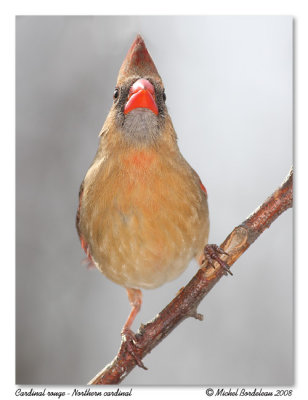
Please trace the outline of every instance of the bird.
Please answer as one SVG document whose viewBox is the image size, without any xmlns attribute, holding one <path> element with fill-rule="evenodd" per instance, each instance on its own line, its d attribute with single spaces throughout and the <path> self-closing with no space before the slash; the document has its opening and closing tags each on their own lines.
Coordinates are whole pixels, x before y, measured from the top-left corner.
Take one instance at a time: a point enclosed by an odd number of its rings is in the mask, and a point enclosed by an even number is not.
<svg viewBox="0 0 308 400">
<path fill-rule="evenodd" d="M 198 175 L 181 154 L 177 141 L 177 136 L 167 109 L 165 87 L 141 35 L 136 36 L 120 68 L 113 96 L 113 104 L 99 134 L 100 142 L 94 159 L 80 187 L 78 208 L 76 218 L 76 225 L 81 244 L 89 261 L 110 280 L 126 289 L 131 307 L 131 311 L 121 331 L 122 339 L 140 367 L 146 368 L 135 352 L 135 335 L 131 328 L 133 322 L 142 304 L 142 289 L 155 289 L 181 275 L 191 260 L 195 258 L 201 267 L 207 259 L 214 268 L 213 261 L 218 261 L 225 270 L 230 273 L 228 265 L 220 259 L 220 254 L 226 254 L 218 245 L 208 245 L 209 223 L 208 194 Z"/>
</svg>

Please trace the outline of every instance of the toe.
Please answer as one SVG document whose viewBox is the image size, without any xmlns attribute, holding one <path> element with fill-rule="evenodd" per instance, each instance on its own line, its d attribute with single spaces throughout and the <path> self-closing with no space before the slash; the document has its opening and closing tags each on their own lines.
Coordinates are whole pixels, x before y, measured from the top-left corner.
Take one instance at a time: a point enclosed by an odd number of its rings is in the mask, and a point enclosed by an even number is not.
<svg viewBox="0 0 308 400">
<path fill-rule="evenodd" d="M 218 262 L 220 265 L 225 271 L 231 275 L 233 275 L 230 270 L 230 268 L 228 264 L 222 260 L 221 260 L 220 256 L 221 254 L 228 255 L 225 251 L 215 244 L 207 244 L 204 249 L 204 253 L 205 257 L 208 262 L 208 264 L 214 268 L 215 268 L 214 263 L 214 261 Z"/>
<path fill-rule="evenodd" d="M 140 356 L 139 357 L 137 353 L 138 351 L 138 347 L 140 350 L 141 346 L 138 345 L 135 335 L 130 329 L 126 329 L 121 332 L 122 338 L 126 345 L 127 350 L 135 360 L 138 366 L 146 370 L 147 370 L 147 368 L 143 363 Z"/>
</svg>

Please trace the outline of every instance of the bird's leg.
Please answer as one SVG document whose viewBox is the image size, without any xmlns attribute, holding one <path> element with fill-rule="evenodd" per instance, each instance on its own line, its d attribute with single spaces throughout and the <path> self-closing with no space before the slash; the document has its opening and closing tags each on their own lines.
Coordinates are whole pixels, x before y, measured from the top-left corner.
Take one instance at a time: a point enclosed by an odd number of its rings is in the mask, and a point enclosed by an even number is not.
<svg viewBox="0 0 308 400">
<path fill-rule="evenodd" d="M 138 366 L 144 369 L 148 369 L 144 365 L 141 359 L 137 355 L 135 349 L 138 345 L 136 342 L 135 333 L 130 329 L 133 322 L 141 307 L 142 301 L 142 294 L 141 290 L 137 289 L 133 289 L 129 288 L 127 291 L 129 301 L 132 308 L 127 320 L 124 325 L 121 332 L 122 338 L 125 342 L 127 347 L 128 352 L 134 357 L 136 361 Z"/>
<path fill-rule="evenodd" d="M 233 275 L 228 264 L 221 260 L 220 255 L 221 254 L 223 254 L 228 255 L 228 254 L 215 244 L 209 244 L 205 246 L 204 251 L 205 259 L 203 260 L 203 264 L 206 259 L 211 267 L 215 268 L 214 261 L 217 261 L 224 270 L 231 275 Z"/>
</svg>

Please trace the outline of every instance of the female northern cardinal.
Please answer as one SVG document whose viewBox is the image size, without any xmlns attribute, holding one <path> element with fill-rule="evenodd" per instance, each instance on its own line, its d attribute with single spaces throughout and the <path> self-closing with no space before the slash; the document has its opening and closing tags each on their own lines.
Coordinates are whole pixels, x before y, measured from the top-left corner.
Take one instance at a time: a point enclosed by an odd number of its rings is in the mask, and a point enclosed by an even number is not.
<svg viewBox="0 0 308 400">
<path fill-rule="evenodd" d="M 140 35 L 138 35 L 131 47 L 121 67 L 113 96 L 114 102 L 100 133 L 101 140 L 96 156 L 81 185 L 76 223 L 81 244 L 88 257 L 105 276 L 126 288 L 132 309 L 122 331 L 122 336 L 126 341 L 128 349 L 135 358 L 139 366 L 144 367 L 141 361 L 134 353 L 134 335 L 130 328 L 134 319 L 140 308 L 142 300 L 140 288 L 155 288 L 178 277 L 186 268 L 190 260 L 195 257 L 201 266 L 205 259 L 216 260 L 228 270 L 227 266 L 220 259 L 217 253 L 224 253 L 217 245 L 207 245 L 209 230 L 209 220 L 206 190 L 196 173 L 185 160 L 178 149 L 177 137 L 165 104 L 166 97 L 162 81 Z"/>
</svg>

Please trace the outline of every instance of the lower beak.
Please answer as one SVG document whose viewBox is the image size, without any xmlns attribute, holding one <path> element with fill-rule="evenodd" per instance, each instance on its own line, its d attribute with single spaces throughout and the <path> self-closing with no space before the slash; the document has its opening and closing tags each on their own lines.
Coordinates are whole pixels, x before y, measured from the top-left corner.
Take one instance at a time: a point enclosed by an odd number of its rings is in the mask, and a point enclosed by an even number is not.
<svg viewBox="0 0 308 400">
<path fill-rule="evenodd" d="M 155 99 L 155 91 L 153 86 L 148 80 L 144 79 L 139 79 L 134 83 L 130 89 L 128 99 L 124 109 L 124 114 L 128 114 L 131 111 L 137 108 L 145 108 L 151 110 L 154 114 L 158 115 L 158 108 Z"/>
</svg>

